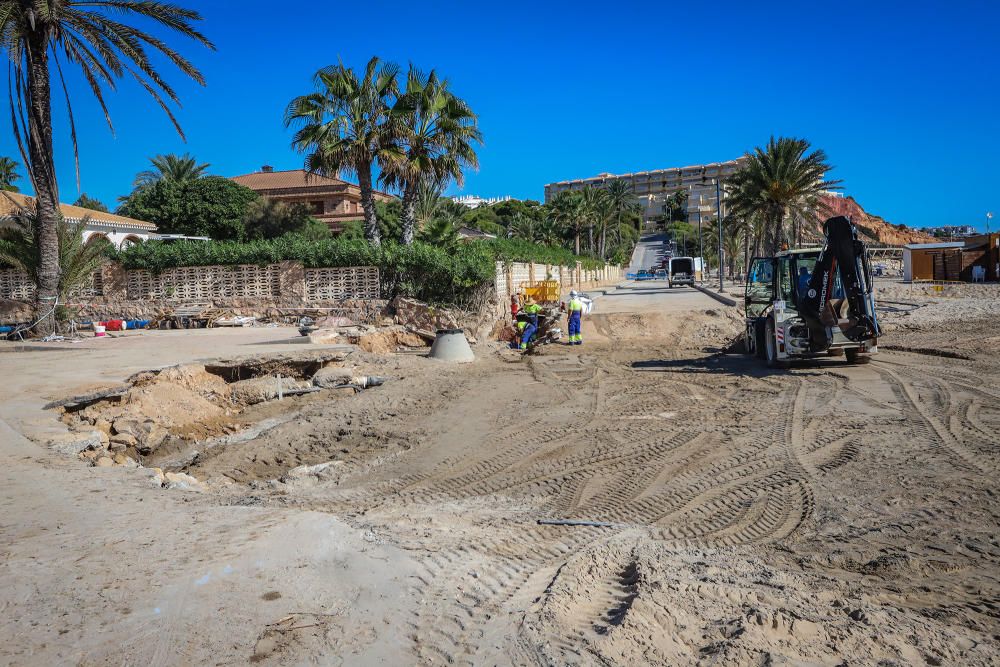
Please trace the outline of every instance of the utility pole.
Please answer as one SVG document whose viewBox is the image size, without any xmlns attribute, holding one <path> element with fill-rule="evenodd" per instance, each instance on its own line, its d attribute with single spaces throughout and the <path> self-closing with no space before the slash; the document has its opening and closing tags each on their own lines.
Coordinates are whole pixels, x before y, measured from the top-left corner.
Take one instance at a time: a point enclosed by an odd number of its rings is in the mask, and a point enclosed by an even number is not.
<svg viewBox="0 0 1000 667">
<path fill-rule="evenodd" d="M 705 264 L 703 249 L 702 217 L 702 195 L 699 193 L 698 210 L 698 225 L 699 257 L 702 261 L 703 274 L 702 278 L 703 282 L 705 277 L 704 274 L 706 269 Z"/>
<path fill-rule="evenodd" d="M 719 245 L 718 249 L 719 271 L 719 289 L 720 293 L 724 292 L 723 277 L 724 258 L 723 237 L 723 231 L 721 209 L 721 191 L 720 178 L 717 177 L 715 182 L 716 188 L 717 217 L 718 233 L 718 241 Z"/>
</svg>

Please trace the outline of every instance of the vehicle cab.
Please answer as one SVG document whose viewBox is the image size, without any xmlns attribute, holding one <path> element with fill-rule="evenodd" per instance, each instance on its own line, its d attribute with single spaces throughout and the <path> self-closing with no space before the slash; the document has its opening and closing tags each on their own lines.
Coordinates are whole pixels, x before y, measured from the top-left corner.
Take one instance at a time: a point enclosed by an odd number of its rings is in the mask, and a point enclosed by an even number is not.
<svg viewBox="0 0 1000 667">
<path fill-rule="evenodd" d="M 860 353 L 873 353 L 877 351 L 877 340 L 856 342 L 849 339 L 836 327 L 830 328 L 831 340 L 828 346 L 826 339 L 818 343 L 806 323 L 798 314 L 798 304 L 805 296 L 808 284 L 821 251 L 819 247 L 783 251 L 772 257 L 758 257 L 753 259 L 748 273 L 745 291 L 745 350 L 767 360 L 770 365 L 775 365 L 793 358 L 802 358 L 828 354 L 835 355 L 845 354 L 850 362 L 860 361 Z M 834 297 L 844 292 L 838 271 L 831 290 Z"/>
</svg>

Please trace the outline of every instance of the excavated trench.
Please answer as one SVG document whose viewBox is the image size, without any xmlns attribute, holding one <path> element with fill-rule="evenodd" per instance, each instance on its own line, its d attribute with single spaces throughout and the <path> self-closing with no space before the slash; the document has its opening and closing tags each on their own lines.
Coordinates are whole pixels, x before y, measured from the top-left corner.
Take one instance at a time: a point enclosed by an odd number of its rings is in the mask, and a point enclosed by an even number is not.
<svg viewBox="0 0 1000 667">
<path fill-rule="evenodd" d="M 216 360 L 203 364 L 188 364 L 139 372 L 128 378 L 123 386 L 59 402 L 63 410 L 62 419 L 75 431 L 93 431 L 100 438 L 80 453 L 80 458 L 96 466 L 117 465 L 155 467 L 167 471 L 179 471 L 190 465 L 203 452 L 215 446 L 252 438 L 294 416 L 296 405 L 313 400 L 327 401 L 350 396 L 379 380 L 363 376 L 346 362 L 351 351 L 324 351 Z"/>
</svg>

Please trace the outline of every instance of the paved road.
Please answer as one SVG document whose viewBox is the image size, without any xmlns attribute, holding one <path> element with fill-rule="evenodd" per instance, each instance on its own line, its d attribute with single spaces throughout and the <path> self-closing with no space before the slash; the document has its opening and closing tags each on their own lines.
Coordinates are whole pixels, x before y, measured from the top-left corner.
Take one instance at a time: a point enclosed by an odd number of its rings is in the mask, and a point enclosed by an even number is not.
<svg viewBox="0 0 1000 667">
<path fill-rule="evenodd" d="M 683 313 L 687 311 L 718 308 L 722 305 L 699 291 L 689 287 L 681 287 L 669 288 L 666 280 L 652 280 L 648 281 L 626 281 L 596 300 L 595 313 L 645 312 L 655 311 L 666 313 Z"/>
<path fill-rule="evenodd" d="M 643 236 L 633 252 L 632 259 L 628 270 L 631 274 L 641 269 L 648 269 L 654 266 L 658 266 L 663 258 L 664 248 L 664 243 L 667 239 L 667 235 L 662 233 Z"/>
</svg>

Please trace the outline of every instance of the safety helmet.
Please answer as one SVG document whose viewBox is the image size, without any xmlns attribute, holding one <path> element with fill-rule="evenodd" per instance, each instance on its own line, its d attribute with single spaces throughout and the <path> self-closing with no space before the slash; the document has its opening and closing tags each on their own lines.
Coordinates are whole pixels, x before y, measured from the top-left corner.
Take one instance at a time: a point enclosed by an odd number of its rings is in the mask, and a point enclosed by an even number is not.
<svg viewBox="0 0 1000 667">
<path fill-rule="evenodd" d="M 575 289 L 570 291 L 569 296 L 572 298 L 576 298 L 578 295 L 578 293 Z"/>
</svg>

